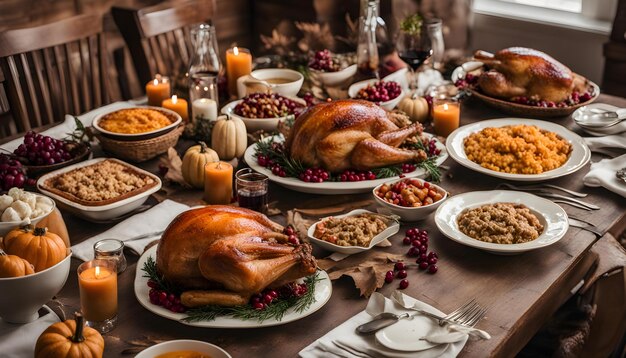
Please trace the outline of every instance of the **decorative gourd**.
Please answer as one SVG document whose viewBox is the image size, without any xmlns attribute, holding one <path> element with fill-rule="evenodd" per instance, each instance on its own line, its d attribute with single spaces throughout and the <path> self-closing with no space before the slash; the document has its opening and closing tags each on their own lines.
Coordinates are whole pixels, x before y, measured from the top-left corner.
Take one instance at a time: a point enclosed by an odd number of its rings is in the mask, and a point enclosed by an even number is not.
<svg viewBox="0 0 626 358">
<path fill-rule="evenodd" d="M 67 254 L 67 247 L 62 239 L 57 235 L 48 231 L 47 228 L 38 227 L 34 229 L 32 225 L 28 225 L 11 231 L 3 238 L 3 244 L 4 250 L 7 254 L 16 255 L 30 262 L 34 267 L 35 272 L 39 272 L 55 265 L 64 259 Z"/>
<path fill-rule="evenodd" d="M 416 122 L 423 122 L 427 120 L 429 115 L 429 107 L 428 103 L 425 98 L 418 96 L 414 98 L 409 95 L 401 100 L 397 106 L 398 109 L 406 113 L 409 117 L 411 121 Z"/>
<path fill-rule="evenodd" d="M 241 157 L 245 152 L 247 145 L 247 134 L 244 122 L 238 118 L 228 116 L 224 116 L 223 118 L 216 121 L 212 131 L 212 147 L 217 153 L 220 159 L 228 161 L 236 157 Z"/>
<path fill-rule="evenodd" d="M 186 151 L 182 161 L 182 169 L 181 169 L 184 180 L 189 184 L 197 188 L 204 188 L 205 164 L 219 161 L 219 157 L 217 153 L 206 145 L 204 142 L 199 142 L 200 144 L 191 147 Z"/>
<path fill-rule="evenodd" d="M 41 227 L 47 227 L 49 231 L 55 233 L 62 238 L 67 247 L 71 247 L 70 243 L 69 236 L 66 225 L 62 216 L 58 208 L 54 208 L 54 210 L 47 216 L 42 219 L 36 226 Z"/>
<path fill-rule="evenodd" d="M 23 259 L 18 256 L 12 255 L 8 255 L 0 248 L 0 278 L 6 278 L 19 277 L 31 274 L 35 273 L 34 272 L 32 265 L 27 261 Z"/>
<path fill-rule="evenodd" d="M 36 343 L 34 357 L 37 358 L 46 358 L 50 357 L 61 358 L 102 358 L 104 350 L 104 339 L 98 331 L 90 327 L 85 326 L 83 316 L 79 313 L 75 313 L 75 320 L 68 320 L 50 325 L 39 337 Z"/>
</svg>

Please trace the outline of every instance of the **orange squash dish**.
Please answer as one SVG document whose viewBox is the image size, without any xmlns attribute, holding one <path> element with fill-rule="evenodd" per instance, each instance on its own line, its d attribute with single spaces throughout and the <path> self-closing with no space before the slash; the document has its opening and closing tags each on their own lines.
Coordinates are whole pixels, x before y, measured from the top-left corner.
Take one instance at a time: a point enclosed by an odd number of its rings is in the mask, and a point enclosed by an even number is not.
<svg viewBox="0 0 626 358">
<path fill-rule="evenodd" d="M 134 108 L 130 109 L 124 109 L 113 112 L 105 116 L 99 121 L 98 125 L 105 130 L 116 133 L 129 134 L 137 134 L 151 132 L 170 125 L 173 121 L 167 114 L 158 110 L 147 108 Z"/>
</svg>

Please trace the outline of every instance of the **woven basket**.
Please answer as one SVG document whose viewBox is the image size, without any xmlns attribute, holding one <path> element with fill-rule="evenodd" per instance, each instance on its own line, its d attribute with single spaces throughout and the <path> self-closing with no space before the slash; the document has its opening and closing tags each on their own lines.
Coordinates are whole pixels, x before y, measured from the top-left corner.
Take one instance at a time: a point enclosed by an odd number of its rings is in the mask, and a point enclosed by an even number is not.
<svg viewBox="0 0 626 358">
<path fill-rule="evenodd" d="M 118 158 L 134 162 L 142 162 L 153 158 L 167 151 L 171 147 L 175 146 L 184 129 L 183 124 L 175 129 L 161 136 L 144 140 L 136 141 L 121 141 L 109 138 L 99 134 L 96 135 L 100 142 L 103 150 Z"/>
</svg>

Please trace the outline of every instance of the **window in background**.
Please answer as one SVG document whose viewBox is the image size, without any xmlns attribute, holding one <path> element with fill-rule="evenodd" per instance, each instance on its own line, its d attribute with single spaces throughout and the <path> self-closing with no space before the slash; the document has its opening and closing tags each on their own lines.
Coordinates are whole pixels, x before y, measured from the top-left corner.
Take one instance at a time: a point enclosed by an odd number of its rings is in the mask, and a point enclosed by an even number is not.
<svg viewBox="0 0 626 358">
<path fill-rule="evenodd" d="M 582 0 L 500 0 L 502 1 L 520 4 L 539 7 L 548 8 L 565 11 L 576 13 L 581 13 L 582 9 Z"/>
</svg>

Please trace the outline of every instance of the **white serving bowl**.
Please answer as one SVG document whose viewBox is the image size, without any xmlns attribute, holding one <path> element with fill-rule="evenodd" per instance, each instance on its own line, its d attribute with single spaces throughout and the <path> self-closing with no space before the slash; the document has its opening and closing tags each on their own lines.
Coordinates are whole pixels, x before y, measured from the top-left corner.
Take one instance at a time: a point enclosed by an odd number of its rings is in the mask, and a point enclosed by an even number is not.
<svg viewBox="0 0 626 358">
<path fill-rule="evenodd" d="M 315 244 L 327 250 L 340 253 L 346 255 L 350 255 L 368 250 L 377 245 L 384 240 L 396 234 L 399 230 L 400 224 L 393 218 L 393 222 L 389 224 L 387 228 L 371 239 L 369 246 L 365 247 L 359 246 L 341 246 L 315 237 L 314 235 L 317 225 L 329 217 L 326 217 L 310 226 L 307 232 L 309 239 Z M 366 213 L 376 214 L 370 211 L 362 209 L 356 209 L 346 214 L 333 216 L 336 218 L 342 218 L 344 217 L 355 216 Z"/>
<path fill-rule="evenodd" d="M 53 266 L 45 270 L 33 274 L 20 277 L 10 278 L 0 278 L 0 317 L 4 322 L 17 323 L 21 324 L 31 322 L 38 318 L 38 310 L 62 289 L 70 272 L 71 253 L 68 248 L 68 254 L 65 259 Z"/>
<path fill-rule="evenodd" d="M 355 98 L 357 94 L 361 89 L 366 87 L 372 84 L 379 82 L 380 81 L 376 79 L 367 80 L 358 82 L 353 84 L 349 87 L 348 92 L 350 98 Z M 404 89 L 402 89 L 400 94 L 395 98 L 385 102 L 381 102 L 380 106 L 386 110 L 389 111 L 393 110 L 405 95 Z"/>
<path fill-rule="evenodd" d="M 356 74 L 358 65 L 354 64 L 339 71 L 333 72 L 328 72 L 316 70 L 309 68 L 309 71 L 313 79 L 320 82 L 323 86 L 334 87 L 339 86 L 345 83 L 349 80 Z"/>
<path fill-rule="evenodd" d="M 193 340 L 173 340 L 160 343 L 145 349 L 135 356 L 135 358 L 152 358 L 167 353 L 178 351 L 194 351 L 205 354 L 213 358 L 231 358 L 233 357 L 221 348 L 215 345 L 201 341 Z"/>
<path fill-rule="evenodd" d="M 280 117 L 274 118 L 250 118 L 237 115 L 234 110 L 237 105 L 244 100 L 237 100 L 231 102 L 227 104 L 221 109 L 221 113 L 237 118 L 241 119 L 244 123 L 248 132 L 251 133 L 260 130 L 269 131 L 273 131 L 277 129 L 279 123 L 286 120 L 289 116 Z M 294 97 L 289 97 L 289 99 L 305 104 L 304 100 Z"/>
<path fill-rule="evenodd" d="M 278 84 L 273 84 L 271 87 L 271 91 L 285 96 L 296 96 L 302 86 L 304 80 L 304 76 L 300 72 L 288 69 L 276 68 L 271 68 L 267 69 L 263 69 L 252 71 L 248 80 L 258 80 L 265 81 L 278 78 L 282 79 L 291 80 L 289 82 Z M 244 96 L 246 91 L 244 89 Z"/>
<path fill-rule="evenodd" d="M 165 134 L 177 128 L 182 121 L 182 117 L 177 113 L 171 110 L 162 107 L 142 106 L 141 107 L 125 108 L 101 114 L 95 117 L 91 125 L 100 133 L 104 136 L 113 139 L 124 141 L 133 141 L 144 140 L 157 137 Z M 136 133 L 132 134 L 112 132 L 105 129 L 100 126 L 100 121 L 106 116 L 112 113 L 123 110 L 127 110 L 129 109 L 151 109 L 162 113 L 170 119 L 171 123 L 167 126 L 150 131 L 141 133 Z"/>
<path fill-rule="evenodd" d="M 34 218 L 29 218 L 22 220 L 18 221 L 4 222 L 0 222 L 0 237 L 4 237 L 7 233 L 16 228 L 26 225 L 31 224 L 34 226 L 47 216 L 54 210 L 56 206 L 55 201 L 48 197 L 47 196 L 35 193 L 31 193 L 36 196 L 43 197 L 47 197 L 52 204 L 51 210 L 41 215 Z"/>
<path fill-rule="evenodd" d="M 382 185 L 387 184 L 392 185 L 398 182 L 407 179 L 405 178 L 401 179 L 379 185 L 372 190 L 372 194 L 379 205 L 380 205 L 387 209 L 392 213 L 399 216 L 404 222 L 412 222 L 424 219 L 434 212 L 447 198 L 448 194 L 446 190 L 439 186 L 429 182 L 429 185 L 442 195 L 442 199 L 431 204 L 419 207 L 406 207 L 387 202 L 376 195 L 376 192 Z M 410 180 L 416 180 L 423 184 L 426 181 L 418 178 L 410 178 Z"/>
<path fill-rule="evenodd" d="M 153 193 L 159 190 L 162 184 L 159 177 L 151 173 L 122 161 L 112 158 L 98 158 L 83 162 L 54 171 L 40 177 L 37 182 L 37 188 L 42 192 L 56 201 L 58 207 L 84 219 L 96 222 L 111 220 L 131 212 L 141 206 L 149 197 Z M 139 173 L 149 175 L 157 184 L 144 191 L 141 191 L 134 195 L 105 205 L 94 205 L 90 206 L 80 204 L 46 189 L 43 184 L 49 179 L 53 177 L 76 169 L 94 164 L 105 160 L 109 160 L 118 162 L 126 166 Z"/>
</svg>

